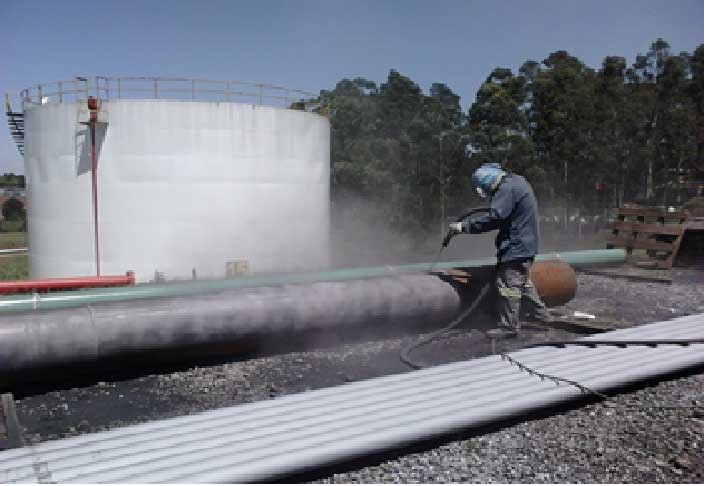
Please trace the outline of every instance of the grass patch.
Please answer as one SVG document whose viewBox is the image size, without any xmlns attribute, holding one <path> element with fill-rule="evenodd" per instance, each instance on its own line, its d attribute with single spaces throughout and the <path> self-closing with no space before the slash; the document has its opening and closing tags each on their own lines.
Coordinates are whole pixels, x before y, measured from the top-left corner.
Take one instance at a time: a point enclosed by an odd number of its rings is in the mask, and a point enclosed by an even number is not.
<svg viewBox="0 0 706 486">
<path fill-rule="evenodd" d="M 25 226 L 25 221 L 21 220 L 0 220 L 0 232 L 9 232 L 11 233 L 22 232 L 26 229 Z"/>
<path fill-rule="evenodd" d="M 29 275 L 28 270 L 28 255 L 14 255 L 12 256 L 4 256 L 0 257 L 0 280 L 6 281 L 9 280 L 16 280 L 27 279 Z"/>
<path fill-rule="evenodd" d="M 14 232 L 4 233 L 0 232 L 0 249 L 7 248 L 18 248 L 27 246 L 27 234 L 23 232 Z"/>
</svg>

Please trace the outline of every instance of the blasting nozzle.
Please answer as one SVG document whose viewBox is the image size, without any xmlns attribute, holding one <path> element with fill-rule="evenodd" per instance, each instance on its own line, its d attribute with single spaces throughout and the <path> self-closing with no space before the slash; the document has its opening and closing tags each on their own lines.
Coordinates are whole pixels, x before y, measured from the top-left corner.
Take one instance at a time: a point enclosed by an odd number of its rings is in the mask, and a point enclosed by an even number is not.
<svg viewBox="0 0 706 486">
<path fill-rule="evenodd" d="M 449 224 L 449 229 L 447 234 L 442 243 L 442 248 L 446 248 L 449 244 L 452 238 L 456 235 L 462 233 L 463 230 L 461 220 L 453 223 Z"/>
<path fill-rule="evenodd" d="M 451 240 L 456 233 L 455 233 L 451 230 L 450 229 L 442 242 L 442 248 L 447 248 L 450 243 Z"/>
</svg>

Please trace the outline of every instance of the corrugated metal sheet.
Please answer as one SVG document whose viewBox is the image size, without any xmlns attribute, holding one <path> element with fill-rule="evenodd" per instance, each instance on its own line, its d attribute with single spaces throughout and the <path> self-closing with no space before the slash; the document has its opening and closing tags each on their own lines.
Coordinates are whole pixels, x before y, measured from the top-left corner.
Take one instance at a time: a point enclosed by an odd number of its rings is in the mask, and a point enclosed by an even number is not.
<svg viewBox="0 0 706 486">
<path fill-rule="evenodd" d="M 255 482 L 395 447 L 401 444 L 497 420 L 578 397 L 582 393 L 576 387 L 540 379 L 523 372 L 498 356 L 461 362 L 248 404 L 40 444 L 0 453 L 0 482 L 157 483 Z M 703 344 L 684 346 L 674 345 L 618 347 L 598 347 L 534 348 L 510 353 L 513 358 L 539 371 L 573 380 L 600 391 L 703 363 Z M 703 339 L 704 318 L 703 314 L 603 334 L 587 340 Z"/>
</svg>

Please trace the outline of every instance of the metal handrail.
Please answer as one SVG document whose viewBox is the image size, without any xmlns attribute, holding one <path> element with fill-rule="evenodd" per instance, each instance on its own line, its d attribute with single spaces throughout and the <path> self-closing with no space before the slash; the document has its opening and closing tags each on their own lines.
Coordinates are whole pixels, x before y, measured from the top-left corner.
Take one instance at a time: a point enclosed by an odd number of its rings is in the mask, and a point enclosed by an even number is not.
<svg viewBox="0 0 706 486">
<path fill-rule="evenodd" d="M 81 101 L 91 96 L 104 101 L 119 99 L 168 99 L 230 102 L 245 98 L 250 104 L 283 106 L 287 107 L 292 103 L 319 97 L 315 93 L 268 84 L 233 80 L 215 80 L 202 78 L 164 77 L 138 77 L 134 76 L 118 77 L 97 76 L 91 77 L 82 77 L 78 76 L 70 80 L 53 81 L 30 86 L 20 91 L 19 95 L 23 109 L 28 105 L 40 105 L 48 101 Z"/>
</svg>

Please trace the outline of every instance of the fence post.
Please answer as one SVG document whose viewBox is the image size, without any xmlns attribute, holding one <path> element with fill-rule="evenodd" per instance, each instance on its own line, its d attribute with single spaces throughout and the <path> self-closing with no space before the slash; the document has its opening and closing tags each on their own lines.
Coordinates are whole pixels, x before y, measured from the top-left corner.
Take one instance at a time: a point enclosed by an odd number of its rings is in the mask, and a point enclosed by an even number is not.
<svg viewBox="0 0 706 486">
<path fill-rule="evenodd" d="M 63 85 L 62 81 L 58 81 L 58 90 L 59 102 L 62 103 L 63 101 L 63 94 L 62 89 L 63 91 Z"/>
<path fill-rule="evenodd" d="M 41 105 L 42 103 L 42 86 L 41 84 L 37 86 L 38 96 L 38 104 Z"/>
<path fill-rule="evenodd" d="M 229 102 L 230 100 L 230 81 L 226 81 L 226 101 Z"/>
<path fill-rule="evenodd" d="M 158 82 L 157 78 L 154 78 L 154 98 L 157 99 L 158 97 Z"/>
<path fill-rule="evenodd" d="M 191 83 L 192 99 L 193 100 L 195 100 L 195 93 L 196 89 L 195 87 L 196 81 L 192 79 Z"/>
</svg>

